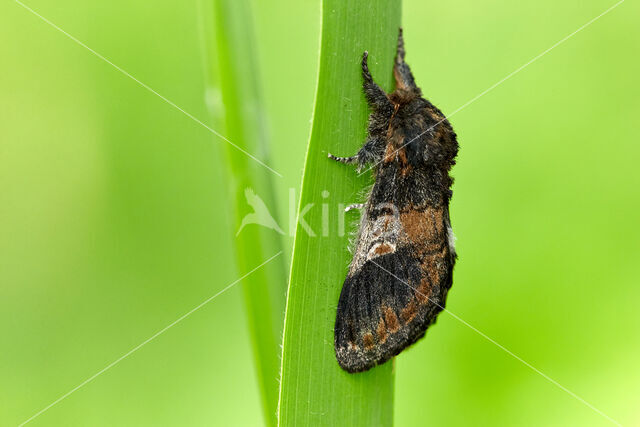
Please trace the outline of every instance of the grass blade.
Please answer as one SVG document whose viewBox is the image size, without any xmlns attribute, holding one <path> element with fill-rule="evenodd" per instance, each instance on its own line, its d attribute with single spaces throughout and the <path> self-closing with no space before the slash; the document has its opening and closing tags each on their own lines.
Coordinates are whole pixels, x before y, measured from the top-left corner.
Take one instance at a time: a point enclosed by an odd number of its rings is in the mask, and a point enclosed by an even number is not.
<svg viewBox="0 0 640 427">
<path fill-rule="evenodd" d="M 360 374 L 348 374 L 340 369 L 335 359 L 333 347 L 333 328 L 337 302 L 350 257 L 347 247 L 348 239 L 340 230 L 341 203 L 347 204 L 359 201 L 358 194 L 370 180 L 369 176 L 357 177 L 353 168 L 332 162 L 327 157 L 328 150 L 337 155 L 350 155 L 356 152 L 365 139 L 368 110 L 361 88 L 360 63 L 363 50 L 370 51 L 369 63 L 374 77 L 387 92 L 392 89 L 392 67 L 401 12 L 401 1 L 365 0 L 324 0 L 323 5 L 320 65 L 312 129 L 307 155 L 301 195 L 301 213 L 309 203 L 314 205 L 303 218 L 317 236 L 311 236 L 299 222 L 296 234 L 286 313 L 279 408 L 279 425 L 388 425 L 392 423 L 393 399 L 393 376 L 391 363 Z M 347 222 L 356 218 L 351 214 L 347 214 Z M 323 222 L 323 212 L 330 215 Z"/>
<path fill-rule="evenodd" d="M 274 207 L 273 179 L 281 179 L 262 163 L 269 165 L 268 148 L 261 103 L 252 27 L 253 23 L 249 0 L 213 0 L 213 24 L 215 47 L 212 57 L 213 74 L 217 76 L 217 85 L 221 93 L 224 115 L 219 118 L 226 132 L 226 137 L 251 156 L 224 142 L 227 159 L 232 211 L 235 223 L 232 231 L 235 236 L 236 257 L 239 271 L 246 271 L 282 250 L 281 237 L 276 231 L 251 222 L 241 228 L 244 216 L 253 212 L 248 203 L 255 201 L 269 207 Z M 243 289 L 259 384 L 267 425 L 275 425 L 278 391 L 279 361 L 286 287 L 286 272 L 284 256 L 281 256 L 243 281 Z M 277 221 L 277 214 L 272 209 L 271 213 Z"/>
</svg>

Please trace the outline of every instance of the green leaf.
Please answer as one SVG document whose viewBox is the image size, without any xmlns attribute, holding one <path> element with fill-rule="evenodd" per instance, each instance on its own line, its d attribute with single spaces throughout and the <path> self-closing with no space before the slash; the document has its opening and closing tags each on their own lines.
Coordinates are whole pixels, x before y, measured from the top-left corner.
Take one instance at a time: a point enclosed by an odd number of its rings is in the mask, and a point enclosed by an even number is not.
<svg viewBox="0 0 640 427">
<path fill-rule="evenodd" d="M 388 92 L 393 88 L 392 69 L 401 14 L 401 2 L 385 0 L 325 0 L 323 4 L 320 64 L 312 129 L 302 186 L 300 213 L 310 204 L 314 204 L 302 218 L 317 236 L 310 235 L 301 222 L 297 226 L 286 313 L 279 408 L 279 425 L 344 425 L 357 426 L 388 425 L 392 424 L 393 396 L 392 362 L 363 373 L 351 374 L 341 370 L 335 358 L 333 331 L 337 303 L 351 255 L 348 250 L 348 236 L 340 232 L 340 215 L 344 205 L 360 201 L 361 191 L 371 180 L 369 173 L 359 177 L 353 168 L 327 159 L 327 151 L 339 156 L 355 154 L 364 141 L 369 110 L 363 94 L 360 63 L 363 51 L 369 50 L 369 62 L 374 78 Z M 346 223 L 355 222 L 357 214 L 347 213 Z M 323 221 L 323 212 L 330 214 Z"/>
<path fill-rule="evenodd" d="M 248 0 L 214 0 L 212 13 L 215 48 L 210 54 L 212 65 L 210 80 L 213 91 L 213 112 L 224 129 L 228 140 L 236 146 L 223 142 L 227 159 L 227 180 L 232 200 L 220 200 L 220 209 L 230 207 L 234 217 L 233 232 L 239 274 L 244 274 L 282 251 L 282 241 L 278 231 L 250 222 L 242 226 L 242 221 L 246 214 L 258 213 L 258 219 L 277 219 L 277 212 L 260 212 L 260 206 L 249 207 L 252 201 L 267 207 L 275 207 L 273 181 L 281 179 L 269 166 L 269 153 L 259 86 L 250 5 Z M 286 287 L 285 257 L 281 255 L 243 280 L 243 289 L 260 389 L 267 425 L 275 425 L 278 393 L 279 361 Z M 223 106 L 222 113 L 216 109 L 216 97 L 220 95 Z M 200 6 L 206 10 L 208 5 Z"/>
</svg>

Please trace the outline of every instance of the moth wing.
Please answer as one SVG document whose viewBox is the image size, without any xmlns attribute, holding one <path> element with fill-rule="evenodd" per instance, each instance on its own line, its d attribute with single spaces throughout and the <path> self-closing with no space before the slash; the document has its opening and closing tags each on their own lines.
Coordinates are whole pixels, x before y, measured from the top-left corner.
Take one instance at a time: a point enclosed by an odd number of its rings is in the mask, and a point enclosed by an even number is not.
<svg viewBox="0 0 640 427">
<path fill-rule="evenodd" d="M 338 304 L 334 335 L 336 356 L 341 367 L 350 372 L 362 372 L 385 362 L 422 337 L 443 307 L 446 294 L 451 285 L 452 260 L 445 240 L 442 249 L 435 253 L 419 256 L 417 248 L 409 244 L 400 246 L 393 252 L 367 259 L 362 266 L 348 275 L 344 283 Z"/>
</svg>

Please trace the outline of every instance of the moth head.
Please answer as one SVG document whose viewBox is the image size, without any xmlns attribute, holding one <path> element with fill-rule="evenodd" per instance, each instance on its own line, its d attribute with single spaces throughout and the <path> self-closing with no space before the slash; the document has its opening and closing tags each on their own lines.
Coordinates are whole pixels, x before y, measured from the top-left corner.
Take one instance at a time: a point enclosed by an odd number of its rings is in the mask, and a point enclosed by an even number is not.
<svg viewBox="0 0 640 427">
<path fill-rule="evenodd" d="M 401 108 L 414 102 L 420 99 L 420 94 L 412 90 L 402 87 L 398 87 L 394 92 L 389 95 L 389 98 L 396 108 Z"/>
</svg>

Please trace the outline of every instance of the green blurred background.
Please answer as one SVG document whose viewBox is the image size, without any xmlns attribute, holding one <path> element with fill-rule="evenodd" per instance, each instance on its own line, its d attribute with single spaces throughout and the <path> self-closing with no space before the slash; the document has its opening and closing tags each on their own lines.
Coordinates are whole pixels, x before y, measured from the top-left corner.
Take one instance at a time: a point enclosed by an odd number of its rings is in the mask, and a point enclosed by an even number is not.
<svg viewBox="0 0 640 427">
<path fill-rule="evenodd" d="M 17 425 L 242 275 L 235 268 L 220 139 L 11 0 L 0 2 L 0 381 L 0 425 Z M 640 181 L 638 127 L 640 111 L 639 4 L 629 0 L 451 118 L 461 145 L 451 212 L 460 258 L 447 308 L 623 425 L 640 425 L 640 272 Z M 262 417 L 241 294 L 238 285 L 32 421 L 32 425 L 261 425 Z M 400 425 L 611 425 L 605 419 L 449 315 L 443 314 L 426 339 L 396 359 L 395 421 Z M 459 0 L 437 2 L 403 1 L 407 57 L 426 96 L 448 114 L 615 3 L 600 0 L 532 3 Z M 32 0 L 28 6 L 209 125 L 220 95 L 206 90 L 207 0 L 184 2 L 115 1 L 93 2 Z M 254 21 L 266 115 L 272 144 L 272 166 L 285 176 L 275 181 L 280 213 L 289 212 L 289 188 L 299 188 L 314 98 L 320 27 L 320 1 L 254 1 Z M 283 239 L 290 257 L 292 238 Z"/>
</svg>

